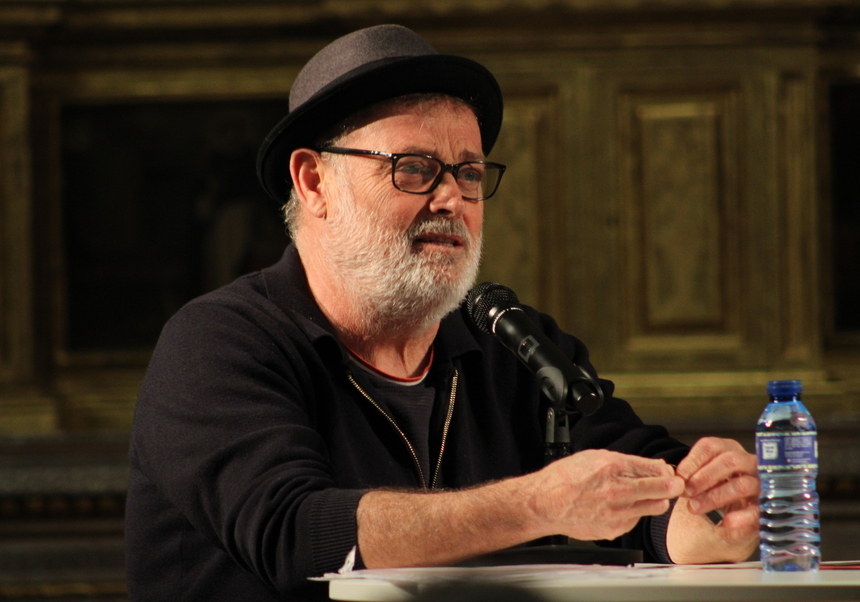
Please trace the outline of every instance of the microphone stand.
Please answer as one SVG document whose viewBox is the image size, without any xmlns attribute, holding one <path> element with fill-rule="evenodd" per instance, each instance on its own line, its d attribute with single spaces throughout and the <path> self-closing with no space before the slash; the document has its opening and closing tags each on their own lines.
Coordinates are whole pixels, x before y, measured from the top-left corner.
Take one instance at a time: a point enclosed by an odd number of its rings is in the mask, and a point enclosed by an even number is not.
<svg viewBox="0 0 860 602">
<path fill-rule="evenodd" d="M 568 417 L 572 414 L 592 415 L 603 405 L 604 397 L 602 389 L 590 374 L 579 366 L 571 364 L 569 369 L 563 371 L 556 367 L 543 367 L 535 374 L 543 392 L 552 403 L 547 411 L 545 442 L 545 465 L 573 453 L 570 437 Z"/>
<path fill-rule="evenodd" d="M 568 414 L 564 413 L 558 415 L 555 407 L 552 406 L 547 409 L 544 464 L 547 465 L 556 460 L 573 454 L 570 438 Z"/>
<path fill-rule="evenodd" d="M 590 374 L 578 365 L 572 365 L 573 369 L 565 374 L 556 368 L 545 368 L 538 371 L 537 376 L 543 391 L 552 403 L 547 410 L 544 457 L 545 465 L 572 454 L 573 448 L 570 439 L 569 416 L 573 414 L 592 415 L 603 405 L 604 397 L 602 389 Z M 642 561 L 642 551 L 599 547 L 593 542 L 576 540 L 563 535 L 556 535 L 546 538 L 547 544 L 533 549 L 532 554 L 542 554 L 547 558 L 567 558 L 569 562 L 588 564 L 630 565 Z"/>
<path fill-rule="evenodd" d="M 580 375 L 564 374 L 556 368 L 545 368 L 538 371 L 537 376 L 544 393 L 552 402 L 547 411 L 545 438 L 544 464 L 547 465 L 561 458 L 571 455 L 574 451 L 570 440 L 569 415 L 575 413 L 592 414 L 603 404 L 603 390 L 594 382 L 590 375 L 578 366 L 573 366 L 580 371 Z M 563 546 L 572 544 L 570 538 L 562 535 L 548 537 L 549 546 Z M 584 411 L 580 411 L 580 404 L 584 397 L 587 401 L 582 403 Z"/>
</svg>

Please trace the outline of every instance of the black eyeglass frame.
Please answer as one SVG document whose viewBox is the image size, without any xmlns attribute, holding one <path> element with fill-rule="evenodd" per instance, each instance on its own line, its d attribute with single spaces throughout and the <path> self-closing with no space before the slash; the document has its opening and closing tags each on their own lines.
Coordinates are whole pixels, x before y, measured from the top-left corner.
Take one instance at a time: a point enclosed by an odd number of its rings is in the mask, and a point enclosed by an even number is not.
<svg viewBox="0 0 860 602">
<path fill-rule="evenodd" d="M 428 194 L 437 188 L 445 174 L 450 172 L 455 179 L 459 181 L 457 177 L 460 169 L 469 165 L 478 165 L 491 166 L 498 170 L 498 176 L 493 190 L 481 197 L 471 197 L 463 196 L 464 200 L 481 201 L 491 198 L 498 189 L 507 165 L 488 161 L 476 160 L 463 162 L 456 164 L 448 164 L 433 156 L 414 153 L 390 153 L 379 151 L 330 146 L 316 149 L 319 154 L 323 152 L 344 155 L 360 155 L 379 156 L 387 158 L 392 161 L 392 168 L 391 175 L 392 183 L 397 190 L 411 194 Z M 431 160 L 439 164 L 442 168 L 426 190 L 418 191 L 406 190 L 397 185 L 395 178 L 397 161 L 406 157 L 417 157 Z"/>
</svg>

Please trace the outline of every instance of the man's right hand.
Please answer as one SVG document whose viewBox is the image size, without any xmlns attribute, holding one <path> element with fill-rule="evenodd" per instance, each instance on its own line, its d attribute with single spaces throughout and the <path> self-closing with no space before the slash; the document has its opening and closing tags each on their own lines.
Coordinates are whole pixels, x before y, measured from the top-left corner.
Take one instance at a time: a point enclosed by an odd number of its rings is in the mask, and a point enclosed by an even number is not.
<svg viewBox="0 0 860 602">
<path fill-rule="evenodd" d="M 684 494 L 685 481 L 675 475 L 674 468 L 662 460 L 650 459 L 603 450 L 586 450 L 558 460 L 530 476 L 533 481 L 530 485 L 534 494 L 534 512 L 553 534 L 565 535 L 580 540 L 594 540 L 613 539 L 631 530 L 642 516 L 662 514 L 669 509 L 670 500 Z"/>
<path fill-rule="evenodd" d="M 367 568 L 442 565 L 552 535 L 564 535 L 581 540 L 613 539 L 631 530 L 642 516 L 663 514 L 669 507 L 669 500 L 683 494 L 685 483 L 666 462 L 602 450 L 587 450 L 556 461 L 537 472 L 464 490 L 427 493 L 375 490 L 363 495 L 357 510 L 358 547 Z"/>
</svg>

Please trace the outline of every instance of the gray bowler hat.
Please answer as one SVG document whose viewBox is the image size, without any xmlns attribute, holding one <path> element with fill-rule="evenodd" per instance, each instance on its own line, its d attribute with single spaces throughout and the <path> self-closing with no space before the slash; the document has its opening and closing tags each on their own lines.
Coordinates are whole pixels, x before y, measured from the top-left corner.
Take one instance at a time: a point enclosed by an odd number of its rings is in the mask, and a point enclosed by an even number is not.
<svg viewBox="0 0 860 602">
<path fill-rule="evenodd" d="M 313 146 L 315 140 L 329 128 L 358 110 L 380 101 L 412 93 L 442 93 L 463 99 L 475 108 L 478 116 L 484 153 L 488 155 L 496 140 L 501 126 L 503 106 L 500 88 L 493 75 L 479 63 L 463 57 L 439 54 L 427 41 L 409 29 L 398 25 L 380 25 L 353 32 L 336 40 L 317 53 L 298 74 L 290 93 L 288 114 L 268 135 L 261 146 L 257 160 L 257 175 L 264 189 L 277 201 L 286 202 L 290 191 L 289 158 L 294 149 Z"/>
</svg>

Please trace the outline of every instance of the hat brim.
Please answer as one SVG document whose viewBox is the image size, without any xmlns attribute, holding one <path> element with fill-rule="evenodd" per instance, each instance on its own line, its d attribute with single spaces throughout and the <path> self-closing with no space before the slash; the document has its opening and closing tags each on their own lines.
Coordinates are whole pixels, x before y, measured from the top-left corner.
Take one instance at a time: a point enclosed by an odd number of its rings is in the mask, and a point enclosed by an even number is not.
<svg viewBox="0 0 860 602">
<path fill-rule="evenodd" d="M 295 149 L 312 146 L 315 140 L 329 128 L 360 109 L 381 101 L 412 93 L 441 93 L 463 99 L 477 110 L 484 154 L 488 154 L 495 143 L 501 126 L 503 107 L 501 91 L 494 76 L 479 63 L 463 57 L 435 54 L 382 60 L 368 64 L 347 73 L 331 82 L 290 113 L 274 127 L 262 144 L 257 159 L 257 175 L 264 189 L 277 201 L 286 203 L 291 186 L 289 168 L 289 157 Z"/>
</svg>

